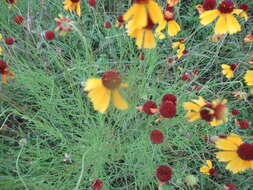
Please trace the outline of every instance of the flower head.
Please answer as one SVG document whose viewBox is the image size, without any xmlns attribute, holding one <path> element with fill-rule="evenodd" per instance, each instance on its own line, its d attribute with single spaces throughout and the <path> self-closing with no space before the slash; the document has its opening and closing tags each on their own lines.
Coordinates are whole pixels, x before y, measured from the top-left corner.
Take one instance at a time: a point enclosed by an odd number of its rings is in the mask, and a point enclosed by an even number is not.
<svg viewBox="0 0 253 190">
<path fill-rule="evenodd" d="M 176 106 L 174 102 L 170 101 L 163 101 L 160 106 L 159 111 L 160 115 L 161 113 L 161 118 L 171 118 L 175 116 L 176 114 Z"/>
<path fill-rule="evenodd" d="M 215 25 L 215 34 L 228 34 L 226 33 L 232 34 L 236 33 L 240 31 L 241 31 L 241 27 L 239 23 L 235 17 L 234 18 L 234 14 L 239 15 L 243 12 L 243 9 L 236 9 L 235 6 L 234 2 L 231 0 L 224 0 L 220 2 L 217 9 L 205 11 L 206 12 L 201 13 L 200 18 L 201 21 L 200 21 L 202 25 L 207 25 L 214 21 L 217 17 L 218 17 L 217 21 Z"/>
<path fill-rule="evenodd" d="M 240 114 L 240 111 L 236 109 L 233 109 L 231 112 L 232 116 L 236 116 Z"/>
<path fill-rule="evenodd" d="M 122 15 L 121 15 L 117 17 L 117 20 L 116 27 L 119 27 L 123 25 L 124 24 L 124 20 Z"/>
<path fill-rule="evenodd" d="M 50 41 L 55 39 L 55 35 L 53 31 L 49 30 L 45 31 L 44 35 L 46 40 L 49 40 Z"/>
<path fill-rule="evenodd" d="M 233 133 L 226 138 L 224 139 L 220 139 L 214 143 L 217 145 L 215 147 L 223 151 L 216 153 L 216 157 L 219 161 L 224 162 L 228 162 L 226 169 L 230 170 L 233 173 L 237 173 L 242 172 L 249 169 L 253 169 L 253 144 L 251 144 L 243 142 L 239 136 Z"/>
<path fill-rule="evenodd" d="M 177 103 L 177 97 L 175 95 L 171 94 L 165 94 L 162 99 L 162 102 L 167 102 L 165 101 L 170 102 L 171 102 L 176 105 Z"/>
<path fill-rule="evenodd" d="M 17 15 L 13 17 L 13 21 L 17 24 L 19 25 L 23 24 L 24 18 L 24 17 L 20 15 Z"/>
<path fill-rule="evenodd" d="M 248 129 L 250 126 L 249 122 L 246 120 L 238 120 L 240 121 L 236 121 L 236 125 L 241 129 Z"/>
<path fill-rule="evenodd" d="M 88 0 L 88 4 L 93 7 L 97 6 L 96 5 L 96 0 Z"/>
<path fill-rule="evenodd" d="M 217 99 L 211 102 L 212 103 L 207 102 L 201 97 L 200 96 L 198 100 L 193 100 L 193 102 L 186 102 L 182 105 L 184 105 L 184 109 L 188 111 L 187 115 L 186 113 L 186 117 L 190 123 L 196 120 L 201 119 L 210 123 L 211 126 L 216 126 L 221 124 L 227 121 L 227 113 L 226 100 L 221 100 Z"/>
<path fill-rule="evenodd" d="M 159 166 L 156 170 L 156 176 L 160 182 L 166 183 L 167 182 L 171 179 L 173 173 L 171 168 L 165 165 L 163 165 Z"/>
<path fill-rule="evenodd" d="M 222 64 L 221 66 L 223 70 L 222 71 L 223 74 L 229 79 L 233 78 L 234 76 L 234 71 L 237 67 L 237 65 L 235 64 L 228 65 L 226 64 Z"/>
<path fill-rule="evenodd" d="M 216 0 L 204 0 L 203 4 L 200 4 L 196 5 L 196 7 L 198 11 L 200 14 L 206 11 L 215 9 L 216 5 Z"/>
<path fill-rule="evenodd" d="M 70 19 L 61 14 L 60 13 L 58 18 L 55 18 L 56 23 L 57 27 L 56 26 L 55 32 L 60 31 L 60 35 L 65 35 L 69 32 L 72 31 L 72 27 L 73 23 Z"/>
<path fill-rule="evenodd" d="M 81 0 L 66 0 L 62 3 L 64 4 L 64 9 L 67 11 L 71 11 L 69 12 L 76 11 L 77 15 L 80 16 L 81 16 Z"/>
<path fill-rule="evenodd" d="M 152 109 L 156 109 L 157 107 L 156 103 L 152 101 L 149 101 L 145 102 L 145 103 L 142 108 L 143 112 L 144 112 L 148 115 L 153 115 L 154 113 Z"/>
<path fill-rule="evenodd" d="M 101 190 L 103 188 L 103 184 L 101 180 L 100 179 L 96 179 L 93 184 L 92 186 L 92 190 Z"/>
<path fill-rule="evenodd" d="M 121 110 L 124 110 L 128 108 L 128 104 L 127 103 L 121 96 L 119 90 L 119 88 L 124 88 L 128 85 L 121 82 L 121 78 L 119 72 L 113 70 L 105 72 L 102 76 L 102 78 L 91 78 L 87 80 L 84 90 L 88 92 L 88 97 L 89 97 L 93 104 L 94 109 L 102 113 L 104 113 L 108 107 L 110 102 L 111 98 L 115 107 Z"/>
<path fill-rule="evenodd" d="M 200 168 L 200 172 L 204 174 L 212 176 L 216 176 L 217 175 L 216 171 L 213 167 L 213 165 L 211 161 L 212 160 L 206 160 L 206 165 L 205 165 Z"/>
<path fill-rule="evenodd" d="M 8 37 L 5 39 L 5 43 L 8 45 L 13 45 L 15 43 L 15 39 L 12 37 Z"/>
<path fill-rule="evenodd" d="M 8 66 L 6 62 L 2 60 L 0 60 L 0 74 L 2 77 L 2 82 L 3 84 L 7 84 L 8 82 L 8 77 L 12 77 L 16 75 L 15 74 L 11 72 L 10 71 Z"/>
<path fill-rule="evenodd" d="M 104 28 L 107 28 L 108 29 L 112 27 L 112 25 L 109 21 L 105 21 L 107 22 L 104 22 Z"/>
<path fill-rule="evenodd" d="M 164 141 L 164 137 L 163 133 L 159 130 L 153 130 L 150 135 L 150 138 L 153 144 L 160 144 Z"/>
</svg>

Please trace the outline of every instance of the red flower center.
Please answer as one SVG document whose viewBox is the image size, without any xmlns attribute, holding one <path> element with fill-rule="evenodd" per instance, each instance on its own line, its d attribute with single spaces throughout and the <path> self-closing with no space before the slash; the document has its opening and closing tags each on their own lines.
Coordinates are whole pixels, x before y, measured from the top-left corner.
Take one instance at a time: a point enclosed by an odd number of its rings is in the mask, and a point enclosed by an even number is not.
<svg viewBox="0 0 253 190">
<path fill-rule="evenodd" d="M 160 166 L 160 167 L 156 169 L 156 175 L 159 181 L 162 182 L 166 182 L 170 180 L 172 175 L 172 169 L 165 165 L 164 165 Z"/>
<path fill-rule="evenodd" d="M 164 19 L 168 22 L 174 19 L 174 14 L 173 13 L 169 11 L 165 11 L 164 14 Z"/>
<path fill-rule="evenodd" d="M 218 8 L 221 13 L 230 13 L 234 10 L 235 6 L 235 5 L 232 0 L 223 0 L 219 5 L 219 6 Z"/>
<path fill-rule="evenodd" d="M 144 3 L 148 3 L 149 0 L 134 0 L 135 3 L 144 4 Z"/>
<path fill-rule="evenodd" d="M 157 106 L 155 102 L 151 101 L 147 101 L 147 103 L 146 101 L 142 108 L 145 113 L 149 115 L 153 115 L 154 113 L 150 110 L 153 109 L 157 108 Z"/>
<path fill-rule="evenodd" d="M 237 64 L 231 64 L 230 67 L 233 72 L 237 67 Z"/>
<path fill-rule="evenodd" d="M 253 144 L 244 143 L 240 145 L 237 151 L 238 154 L 241 159 L 248 161 L 253 161 Z"/>
<path fill-rule="evenodd" d="M 171 118 L 175 116 L 176 114 L 176 106 L 173 102 L 169 101 L 166 101 L 161 103 L 159 111 L 161 115 L 165 118 Z"/>
<path fill-rule="evenodd" d="M 49 30 L 45 32 L 45 39 L 48 40 L 54 40 L 55 36 L 54 32 Z"/>
<path fill-rule="evenodd" d="M 164 136 L 162 132 L 158 130 L 153 130 L 150 135 L 150 138 L 153 144 L 161 144 L 164 140 Z"/>
<path fill-rule="evenodd" d="M 81 0 L 71 0 L 71 2 L 76 3 L 77 3 Z"/>
<path fill-rule="evenodd" d="M 5 74 L 6 70 L 8 67 L 5 61 L 0 60 L 0 74 Z"/>
<path fill-rule="evenodd" d="M 242 11 L 247 11 L 248 9 L 248 5 L 246 4 L 241 4 L 240 7 L 240 9 L 244 10 Z"/>
<path fill-rule="evenodd" d="M 123 23 L 124 22 L 122 14 L 120 17 L 119 15 L 117 19 L 119 23 Z"/>
<path fill-rule="evenodd" d="M 112 90 L 119 87 L 121 83 L 121 80 L 119 72 L 112 70 L 107 72 L 106 72 L 102 75 L 102 79 L 103 85 L 107 88 Z"/>
<path fill-rule="evenodd" d="M 211 104 L 207 104 L 203 106 L 200 112 L 200 115 L 202 119 L 208 122 L 211 122 L 213 120 L 214 116 L 211 112 L 212 110 L 213 112 L 213 108 Z"/>
<path fill-rule="evenodd" d="M 174 11 L 174 7 L 169 5 L 168 3 L 166 6 L 166 11 L 173 12 Z"/>
<path fill-rule="evenodd" d="M 217 174 L 216 170 L 213 168 L 212 167 L 209 171 L 210 176 L 216 176 Z"/>
<path fill-rule="evenodd" d="M 215 8 L 216 6 L 216 0 L 205 0 L 203 4 L 203 8 L 206 10 L 211 10 Z"/>
</svg>

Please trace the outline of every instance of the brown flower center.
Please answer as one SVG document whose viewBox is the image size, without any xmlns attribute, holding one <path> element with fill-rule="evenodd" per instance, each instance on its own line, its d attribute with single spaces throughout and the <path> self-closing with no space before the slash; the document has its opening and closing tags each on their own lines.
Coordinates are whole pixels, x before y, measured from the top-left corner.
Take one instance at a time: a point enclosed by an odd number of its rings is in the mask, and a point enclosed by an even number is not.
<svg viewBox="0 0 253 190">
<path fill-rule="evenodd" d="M 149 0 L 134 0 L 135 3 L 143 4 L 148 3 Z"/>
<path fill-rule="evenodd" d="M 76 3 L 77 3 L 81 0 L 71 0 L 71 2 Z"/>
<path fill-rule="evenodd" d="M 219 5 L 219 6 L 218 8 L 221 13 L 230 13 L 234 10 L 235 6 L 235 5 L 232 0 L 223 0 Z"/>
<path fill-rule="evenodd" d="M 240 145 L 237 151 L 237 153 L 241 159 L 248 161 L 253 161 L 253 144 L 244 143 Z"/>
<path fill-rule="evenodd" d="M 200 115 L 202 119 L 208 122 L 211 122 L 213 120 L 214 116 L 212 112 L 213 112 L 213 108 L 211 104 L 207 104 L 203 106 L 200 112 Z"/>
<path fill-rule="evenodd" d="M 153 23 L 149 15 L 148 18 L 148 23 L 146 27 L 144 28 L 148 30 L 152 30 L 155 24 Z"/>
<path fill-rule="evenodd" d="M 216 0 L 205 0 L 203 4 L 203 8 L 206 10 L 211 10 L 215 8 L 216 6 Z"/>
<path fill-rule="evenodd" d="M 121 80 L 119 72 L 112 70 L 107 72 L 106 72 L 102 75 L 102 79 L 103 85 L 107 88 L 112 90 L 119 87 L 121 83 Z"/>
</svg>

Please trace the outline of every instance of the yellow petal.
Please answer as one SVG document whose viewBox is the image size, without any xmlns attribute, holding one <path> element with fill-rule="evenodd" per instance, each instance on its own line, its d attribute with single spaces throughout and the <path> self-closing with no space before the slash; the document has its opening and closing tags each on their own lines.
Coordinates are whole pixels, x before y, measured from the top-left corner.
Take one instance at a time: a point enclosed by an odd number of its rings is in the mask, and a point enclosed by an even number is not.
<svg viewBox="0 0 253 190">
<path fill-rule="evenodd" d="M 211 169 L 213 166 L 212 162 L 210 161 L 212 160 L 206 160 L 207 166 Z"/>
<path fill-rule="evenodd" d="M 143 39 L 144 41 L 143 37 L 144 39 L 144 30 L 142 29 L 137 29 L 136 32 L 137 35 L 136 40 L 136 44 L 139 49 L 141 49 L 143 44 Z"/>
<path fill-rule="evenodd" d="M 249 162 L 243 160 L 238 157 L 239 158 L 231 161 L 230 161 L 226 167 L 226 169 L 230 170 L 231 172 L 235 174 L 236 173 L 238 173 L 244 171 L 248 169 L 250 169 L 251 166 L 250 166 Z"/>
<path fill-rule="evenodd" d="M 230 69 L 231 68 L 230 65 L 224 64 L 223 64 L 220 66 L 224 69 Z"/>
<path fill-rule="evenodd" d="M 128 109 L 128 105 L 126 101 L 122 98 L 118 89 L 112 91 L 112 96 L 113 102 L 115 107 L 121 110 L 123 110 Z"/>
<path fill-rule="evenodd" d="M 237 150 L 238 146 L 234 143 L 233 142 L 226 139 L 220 139 L 215 142 L 217 148 L 222 150 L 235 151 Z"/>
<path fill-rule="evenodd" d="M 220 125 L 225 121 L 222 120 L 218 120 L 214 118 L 210 123 L 211 126 L 216 126 Z"/>
<path fill-rule="evenodd" d="M 135 2 L 127 11 L 123 16 L 123 20 L 126 21 L 128 21 L 131 17 L 132 19 L 132 17 L 138 10 L 138 6 Z"/>
<path fill-rule="evenodd" d="M 216 153 L 216 157 L 219 161 L 224 162 L 228 162 L 232 160 L 238 159 L 238 154 L 234 151 L 228 151 L 226 152 L 218 152 Z"/>
<path fill-rule="evenodd" d="M 163 18 L 163 15 L 160 7 L 158 3 L 157 3 L 152 0 L 150 0 L 147 6 L 149 15 L 151 19 L 154 24 L 158 24 Z"/>
<path fill-rule="evenodd" d="M 148 49 L 155 48 L 156 46 L 155 38 L 154 37 L 153 33 L 149 30 L 145 30 L 144 41 L 143 48 Z"/>
<path fill-rule="evenodd" d="M 185 110 L 192 110 L 197 112 L 200 111 L 201 107 L 198 105 L 191 102 L 184 102 L 183 105 Z"/>
<path fill-rule="evenodd" d="M 136 11 L 137 10 L 134 14 L 133 19 L 133 24 L 134 28 L 138 28 L 139 29 L 145 27 L 147 24 L 147 20 L 148 22 L 147 15 L 148 17 L 145 5 L 141 4 L 138 4 L 136 5 L 137 7 Z"/>
<path fill-rule="evenodd" d="M 245 75 L 244 77 L 245 81 L 249 87 L 250 86 L 253 85 L 253 70 L 248 70 Z"/>
<path fill-rule="evenodd" d="M 207 175 L 210 175 L 209 170 L 210 170 L 207 166 L 203 166 L 200 168 L 200 172 Z"/>
<path fill-rule="evenodd" d="M 104 87 L 103 85 L 92 90 L 88 93 L 88 96 L 93 104 L 94 109 L 102 113 L 104 113 L 108 107 L 110 102 L 111 91 Z"/>
<path fill-rule="evenodd" d="M 226 138 L 226 139 L 232 142 L 238 146 L 241 146 L 239 145 L 243 144 L 243 142 L 241 138 L 239 138 L 241 137 L 236 134 L 232 133 Z"/>
<path fill-rule="evenodd" d="M 181 29 L 177 22 L 176 23 L 173 19 L 172 21 L 169 21 L 168 24 L 168 35 L 172 37 L 173 36 L 177 35 L 177 34 Z"/>
<path fill-rule="evenodd" d="M 233 9 L 232 15 L 233 14 L 237 14 L 238 15 L 242 13 L 244 11 L 241 9 Z"/>
<path fill-rule="evenodd" d="M 232 15 L 230 14 L 226 14 L 226 18 L 228 30 L 229 33 L 232 34 L 236 33 L 240 31 L 241 31 L 241 27 L 239 23 L 236 18 Z"/>
<path fill-rule="evenodd" d="M 78 16 L 81 16 L 81 11 L 80 0 L 76 6 L 76 12 Z"/>
<path fill-rule="evenodd" d="M 215 28 L 215 34 L 226 34 L 228 30 L 227 28 L 226 15 L 224 14 L 220 14 L 220 15 L 216 23 Z"/>
<path fill-rule="evenodd" d="M 194 102 L 198 105 L 200 106 L 198 107 L 201 107 L 207 104 L 204 99 L 203 97 L 199 96 L 199 99 L 195 100 L 191 100 Z"/>
<path fill-rule="evenodd" d="M 211 10 L 203 12 L 200 16 L 201 21 L 199 22 L 203 25 L 207 25 L 214 21 L 220 14 L 221 13 L 217 10 Z"/>
<path fill-rule="evenodd" d="M 240 15 L 240 17 L 246 19 L 244 20 L 248 20 L 249 16 L 248 16 L 247 12 L 243 11 Z"/>
<path fill-rule="evenodd" d="M 199 112 L 187 112 L 186 116 L 185 116 L 188 120 L 190 122 L 196 121 L 196 120 L 200 119 L 200 115 Z"/>
<path fill-rule="evenodd" d="M 165 28 L 167 23 L 165 19 L 164 19 L 160 22 L 159 23 L 155 31 L 156 33 L 160 33 L 163 29 L 164 31 L 164 27 Z"/>
<path fill-rule="evenodd" d="M 89 79 L 88 79 L 85 85 L 84 91 L 89 91 L 98 87 L 102 86 L 102 79 L 98 78 L 91 78 Z"/>
</svg>

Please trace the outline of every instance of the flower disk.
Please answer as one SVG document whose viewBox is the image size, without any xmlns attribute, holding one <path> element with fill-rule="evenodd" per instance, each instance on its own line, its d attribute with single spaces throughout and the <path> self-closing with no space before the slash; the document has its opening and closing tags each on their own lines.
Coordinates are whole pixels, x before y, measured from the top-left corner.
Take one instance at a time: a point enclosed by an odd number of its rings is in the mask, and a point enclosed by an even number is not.
<svg viewBox="0 0 253 190">
<path fill-rule="evenodd" d="M 215 8 L 216 6 L 216 0 L 205 0 L 203 4 L 203 8 L 206 10 L 211 10 Z"/>
<path fill-rule="evenodd" d="M 171 178 L 173 173 L 171 168 L 165 165 L 162 165 L 156 169 L 156 176 L 160 182 L 168 182 Z"/>
<path fill-rule="evenodd" d="M 0 60 L 0 74 L 4 74 L 7 67 L 8 67 L 5 61 Z"/>
<path fill-rule="evenodd" d="M 166 101 L 161 103 L 159 111 L 162 117 L 167 118 L 171 118 L 175 116 L 176 114 L 176 106 L 175 104 L 171 102 Z"/>
<path fill-rule="evenodd" d="M 237 151 L 237 152 L 239 156 L 242 160 L 251 161 L 253 161 L 253 144 L 244 143 L 240 145 Z"/>
<path fill-rule="evenodd" d="M 142 111 L 149 115 L 153 115 L 154 113 L 150 110 L 153 109 L 157 108 L 157 106 L 155 102 L 151 101 L 147 101 L 147 103 L 146 101 L 142 108 L 144 110 Z"/>
<path fill-rule="evenodd" d="M 153 144 L 161 144 L 164 140 L 164 136 L 162 132 L 158 130 L 153 130 L 150 135 L 150 138 Z"/>
<path fill-rule="evenodd" d="M 218 9 L 219 9 L 220 12 L 226 14 L 226 13 L 230 13 L 234 10 L 235 6 L 232 0 L 223 0 L 219 5 Z"/>
<path fill-rule="evenodd" d="M 103 85 L 107 88 L 113 90 L 111 89 L 115 89 L 119 87 L 121 83 L 121 80 L 119 72 L 111 70 L 111 71 L 106 72 L 102 75 L 102 79 Z"/>
</svg>

